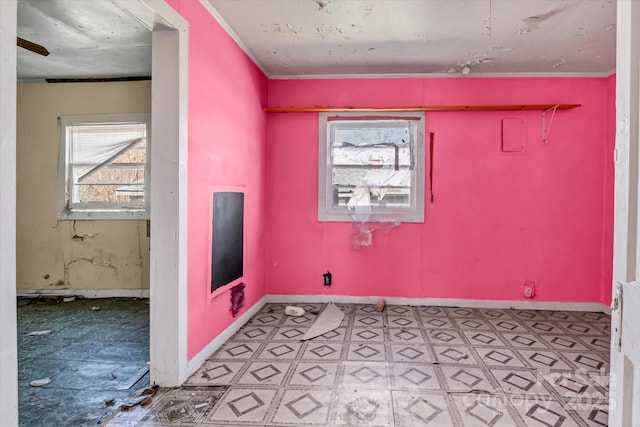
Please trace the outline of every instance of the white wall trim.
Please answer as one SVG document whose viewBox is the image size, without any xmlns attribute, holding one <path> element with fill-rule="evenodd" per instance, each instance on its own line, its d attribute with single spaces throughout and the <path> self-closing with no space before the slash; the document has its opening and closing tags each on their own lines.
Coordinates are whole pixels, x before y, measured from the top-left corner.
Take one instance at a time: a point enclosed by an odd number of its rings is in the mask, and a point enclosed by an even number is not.
<svg viewBox="0 0 640 427">
<path fill-rule="evenodd" d="M 205 0 L 199 0 L 202 5 L 211 15 L 240 48 L 265 75 L 269 78 L 271 77 L 262 64 L 248 47 L 231 27 L 228 23 L 209 1 Z"/>
<path fill-rule="evenodd" d="M 430 298 L 413 298 L 372 296 L 368 297 L 354 296 L 322 295 L 299 295 L 269 294 L 265 296 L 268 303 L 300 304 L 305 303 L 325 303 L 331 301 L 337 303 L 375 304 L 380 298 L 384 298 L 387 304 L 400 305 L 425 306 L 461 307 L 472 308 L 537 310 L 570 311 L 590 311 L 607 312 L 610 308 L 602 303 L 577 302 L 520 301 L 488 300 L 454 299 Z"/>
<path fill-rule="evenodd" d="M 458 73 L 409 73 L 387 74 L 323 74 L 311 75 L 307 74 L 301 75 L 278 75 L 266 74 L 269 79 L 276 80 L 303 80 L 316 79 L 320 80 L 329 79 L 387 79 L 410 78 L 429 79 L 434 78 L 438 79 L 445 78 L 458 78 L 462 79 L 475 78 L 605 78 L 616 72 L 610 70 L 605 72 L 583 73 L 484 73 L 472 73 L 465 75 Z"/>
<path fill-rule="evenodd" d="M 264 295 L 262 298 L 235 320 L 188 362 L 187 373 L 187 378 L 195 372 L 203 365 L 205 361 L 243 326 L 266 304 L 266 298 Z"/>
<path fill-rule="evenodd" d="M 0 412 L 3 426 L 11 427 L 18 426 L 18 390 L 17 357 L 16 280 L 16 98 L 16 64 L 17 4 L 16 0 L 0 0 L 0 74 L 0 323 L 1 327 L 0 332 Z"/>
<path fill-rule="evenodd" d="M 18 297 L 30 297 L 35 298 L 39 297 L 68 296 L 77 296 L 90 299 L 109 298 L 141 298 L 146 299 L 150 297 L 149 289 L 119 289 L 97 290 L 67 289 L 20 289 L 16 292 Z"/>
<path fill-rule="evenodd" d="M 246 311 L 225 329 L 188 362 L 187 377 L 191 375 L 199 369 L 211 355 L 223 345 L 261 309 L 268 303 L 294 304 L 334 302 L 338 303 L 376 304 L 381 297 L 374 296 L 368 297 L 328 295 L 301 295 L 267 294 Z M 592 311 L 610 313 L 610 308 L 604 304 L 579 302 L 575 303 L 532 301 L 477 300 L 459 299 L 417 298 L 385 297 L 387 304 L 401 305 L 480 308 L 568 311 Z"/>
</svg>

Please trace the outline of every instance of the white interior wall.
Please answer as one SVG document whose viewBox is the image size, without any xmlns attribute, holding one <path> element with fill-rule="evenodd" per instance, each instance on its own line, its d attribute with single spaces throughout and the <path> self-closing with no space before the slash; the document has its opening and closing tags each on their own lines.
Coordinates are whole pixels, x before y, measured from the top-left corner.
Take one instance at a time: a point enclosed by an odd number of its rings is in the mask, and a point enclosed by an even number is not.
<svg viewBox="0 0 640 427">
<path fill-rule="evenodd" d="M 128 113 L 147 113 L 151 111 L 151 81 L 132 82 L 82 83 L 20 83 L 17 91 L 17 293 L 70 293 L 94 296 L 106 292 L 104 296 L 117 296 L 119 289 L 122 296 L 144 296 L 149 286 L 149 242 L 146 220 L 114 220 L 58 221 L 56 216 L 58 185 L 59 116 Z"/>
<path fill-rule="evenodd" d="M 17 4 L 15 0 L 1 0 L 0 5 L 0 152 L 0 324 L 0 396 L 1 425 L 9 427 L 18 425 L 17 380 L 17 336 L 16 305 L 16 263 L 15 232 L 16 228 L 15 193 L 16 106 L 16 18 Z"/>
</svg>

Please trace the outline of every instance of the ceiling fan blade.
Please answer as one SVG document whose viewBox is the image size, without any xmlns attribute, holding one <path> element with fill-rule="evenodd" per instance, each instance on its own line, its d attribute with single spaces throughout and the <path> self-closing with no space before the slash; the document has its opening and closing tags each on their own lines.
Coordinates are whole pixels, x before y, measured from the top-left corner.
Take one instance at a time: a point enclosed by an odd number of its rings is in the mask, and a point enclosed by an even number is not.
<svg viewBox="0 0 640 427">
<path fill-rule="evenodd" d="M 25 49 L 44 56 L 48 56 L 50 53 L 46 48 L 40 45 L 21 38 L 17 36 L 17 45 Z"/>
</svg>

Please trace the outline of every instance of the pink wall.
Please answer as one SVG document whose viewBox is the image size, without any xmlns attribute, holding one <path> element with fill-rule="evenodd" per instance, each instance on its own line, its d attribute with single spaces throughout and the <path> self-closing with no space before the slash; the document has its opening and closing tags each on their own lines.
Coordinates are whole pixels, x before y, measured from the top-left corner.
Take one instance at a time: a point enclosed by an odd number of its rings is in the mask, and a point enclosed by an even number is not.
<svg viewBox="0 0 640 427">
<path fill-rule="evenodd" d="M 198 1 L 182 0 L 167 0 L 189 23 L 189 68 L 188 203 L 188 263 L 188 357 L 192 358 L 233 321 L 230 311 L 230 299 L 228 289 L 216 293 L 218 297 L 210 298 L 208 277 L 211 212 L 211 193 L 229 186 L 245 189 L 245 242 L 244 277 L 246 302 L 243 311 L 257 302 L 265 294 L 264 275 L 264 210 L 266 114 L 261 109 L 266 104 L 267 79 Z"/>
<path fill-rule="evenodd" d="M 269 106 L 379 106 L 568 103 L 581 103 L 582 108 L 556 114 L 547 146 L 541 140 L 541 112 L 426 113 L 426 129 L 435 133 L 435 204 L 426 203 L 425 224 L 404 224 L 388 233 L 375 231 L 373 247 L 353 251 L 349 242 L 350 224 L 317 222 L 317 190 L 318 114 L 269 114 L 267 123 L 268 217 L 265 279 L 268 294 L 333 294 L 340 295 L 521 300 L 524 280 L 537 280 L 536 299 L 543 301 L 606 302 L 604 289 L 610 289 L 612 200 L 611 135 L 607 120 L 611 112 L 611 82 L 603 78 L 511 79 L 454 78 L 444 79 L 319 80 L 269 81 Z M 522 117 L 526 124 L 526 153 L 519 155 L 500 154 L 500 122 L 502 117 Z M 334 285 L 324 289 L 321 274 L 328 269 L 333 273 Z"/>
</svg>

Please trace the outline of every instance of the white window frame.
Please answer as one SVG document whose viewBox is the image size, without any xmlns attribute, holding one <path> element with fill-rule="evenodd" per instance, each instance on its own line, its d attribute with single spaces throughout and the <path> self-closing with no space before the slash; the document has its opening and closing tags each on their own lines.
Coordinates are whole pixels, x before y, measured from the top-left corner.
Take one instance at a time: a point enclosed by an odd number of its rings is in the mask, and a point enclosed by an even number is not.
<svg viewBox="0 0 640 427">
<path fill-rule="evenodd" d="M 393 221 L 409 223 L 424 223 L 425 179 L 425 114 L 422 110 L 409 112 L 385 112 L 357 113 L 353 112 L 337 113 L 319 113 L 319 170 L 318 193 L 318 221 L 323 222 L 357 222 L 363 220 L 346 206 L 334 205 L 331 152 L 332 136 L 332 123 L 352 123 L 358 121 L 363 122 L 363 127 L 371 126 L 376 120 L 398 121 L 403 119 L 415 124 L 414 131 L 410 135 L 414 158 L 414 171 L 411 182 L 411 203 L 409 208 L 383 206 L 372 206 L 367 221 Z"/>
<path fill-rule="evenodd" d="M 151 118 L 151 113 L 132 113 L 130 114 L 111 114 L 60 116 L 59 121 L 60 127 L 58 173 L 58 185 L 57 218 L 61 220 L 83 220 L 92 219 L 107 220 L 130 219 L 150 219 L 150 194 Z M 144 203 L 71 203 L 67 196 L 74 189 L 71 180 L 71 173 L 70 150 L 67 149 L 69 132 L 68 126 L 87 124 L 99 124 L 102 123 L 124 124 L 129 123 L 146 123 L 146 144 L 145 167 Z"/>
</svg>

